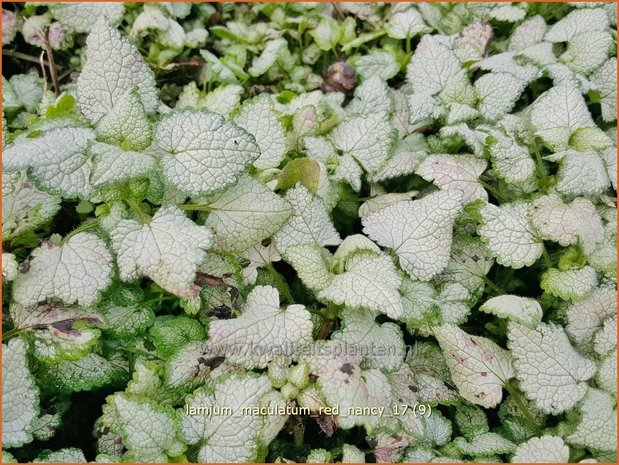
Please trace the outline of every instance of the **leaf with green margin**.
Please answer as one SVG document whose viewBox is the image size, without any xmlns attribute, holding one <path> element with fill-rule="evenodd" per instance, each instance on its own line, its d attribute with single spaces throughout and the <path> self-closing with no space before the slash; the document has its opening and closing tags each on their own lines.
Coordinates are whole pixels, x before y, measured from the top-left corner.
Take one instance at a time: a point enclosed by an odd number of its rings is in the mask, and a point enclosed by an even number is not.
<svg viewBox="0 0 619 465">
<path fill-rule="evenodd" d="M 152 341 L 156 348 L 159 355 L 166 360 L 171 357 L 190 341 L 199 341 L 205 339 L 206 331 L 200 322 L 196 320 L 181 316 L 166 318 L 158 318 L 149 332 Z"/>
</svg>

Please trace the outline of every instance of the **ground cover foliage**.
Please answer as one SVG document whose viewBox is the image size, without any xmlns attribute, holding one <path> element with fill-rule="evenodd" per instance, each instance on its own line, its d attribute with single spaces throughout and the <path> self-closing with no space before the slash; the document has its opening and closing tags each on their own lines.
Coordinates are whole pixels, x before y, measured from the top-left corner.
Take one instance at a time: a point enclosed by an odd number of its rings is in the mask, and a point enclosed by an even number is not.
<svg viewBox="0 0 619 465">
<path fill-rule="evenodd" d="M 365 462 L 596 462 L 616 462 L 616 3 L 389 4 L 385 3 L 89 3 L 27 3 L 2 5 L 3 77 L 2 95 L 3 461 L 51 462 Z"/>
</svg>

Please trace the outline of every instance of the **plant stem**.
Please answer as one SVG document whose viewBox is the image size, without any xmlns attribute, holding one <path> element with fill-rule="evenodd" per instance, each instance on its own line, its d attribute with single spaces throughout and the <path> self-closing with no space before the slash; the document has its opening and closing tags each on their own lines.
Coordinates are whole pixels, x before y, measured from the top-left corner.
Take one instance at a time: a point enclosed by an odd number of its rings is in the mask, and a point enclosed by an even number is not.
<svg viewBox="0 0 619 465">
<path fill-rule="evenodd" d="M 210 212 L 215 210 L 217 209 L 213 208 L 209 205 L 205 204 L 201 205 L 195 204 L 184 204 L 182 205 L 177 205 L 178 208 L 185 211 L 205 211 Z"/>
<path fill-rule="evenodd" d="M 304 442 L 303 431 L 303 427 L 302 420 L 298 417 L 293 427 L 294 441 L 295 445 L 297 448 L 301 448 L 303 446 Z"/>
<path fill-rule="evenodd" d="M 157 303 L 160 304 L 164 301 L 169 301 L 176 300 L 176 297 L 168 296 L 163 296 L 141 302 L 140 301 L 140 305 L 148 305 L 153 303 Z"/>
<path fill-rule="evenodd" d="M 548 269 L 552 268 L 553 266 L 551 259 L 543 243 L 542 246 L 542 255 L 546 265 Z"/>
<path fill-rule="evenodd" d="M 44 34 L 44 45 L 48 59 L 48 68 L 50 72 L 52 83 L 56 97 L 60 95 L 59 83 L 57 69 L 55 63 L 53 52 L 52 48 L 49 41 L 49 29 L 47 28 Z"/>
<path fill-rule="evenodd" d="M 319 340 L 326 340 L 332 328 L 333 324 L 333 320 L 328 319 L 324 318 L 322 322 L 317 334 L 316 339 Z"/>
<path fill-rule="evenodd" d="M 500 288 L 492 281 L 486 276 L 484 276 L 486 275 L 482 276 L 482 279 L 486 285 L 488 285 L 491 289 L 500 294 L 502 292 Z"/>
<path fill-rule="evenodd" d="M 507 202 L 507 199 L 501 194 L 492 186 L 486 182 L 481 179 L 478 179 L 479 183 L 495 197 L 499 202 L 504 203 L 502 202 Z"/>
<path fill-rule="evenodd" d="M 536 436 L 541 436 L 542 432 L 537 424 L 528 408 L 517 391 L 511 384 L 509 380 L 507 380 L 504 385 L 506 389 L 510 395 L 514 400 L 523 414 L 525 419 L 531 428 L 534 432 Z"/>
<path fill-rule="evenodd" d="M 39 64 L 41 63 L 40 59 L 34 56 L 19 52 L 12 50 L 2 50 L 2 55 L 17 59 L 34 63 Z M 43 60 L 43 64 L 49 68 L 51 62 Z M 56 65 L 57 68 L 61 68 L 60 67 Z"/>
<path fill-rule="evenodd" d="M 548 178 L 546 174 L 542 159 L 541 154 L 536 146 L 532 146 L 532 151 L 534 152 L 536 164 L 536 170 L 537 170 L 540 182 L 540 185 L 544 193 L 546 193 L 549 185 Z"/>
<path fill-rule="evenodd" d="M 139 204 L 139 203 L 132 199 L 126 199 L 125 201 L 133 212 L 137 215 L 141 222 L 141 223 L 146 224 L 150 223 L 151 219 L 141 208 Z"/>
<path fill-rule="evenodd" d="M 411 53 L 411 37 L 408 35 L 407 34 L 405 45 L 405 51 L 407 55 L 410 55 Z"/>
<path fill-rule="evenodd" d="M 89 222 L 83 224 L 78 227 L 72 231 L 63 239 L 63 243 L 66 243 L 72 237 L 80 233 L 93 228 L 99 225 L 99 219 L 96 219 Z"/>
<path fill-rule="evenodd" d="M 290 289 L 285 281 L 281 276 L 275 269 L 271 263 L 267 263 L 265 266 L 274 280 L 277 285 L 280 289 L 284 295 L 289 304 L 295 304 L 295 301 L 291 293 Z"/>
<path fill-rule="evenodd" d="M 132 377 L 134 372 L 135 366 L 135 362 L 134 355 L 133 353 L 129 351 L 127 354 L 128 360 L 129 376 Z"/>
<path fill-rule="evenodd" d="M 17 327 L 2 333 L 2 341 L 4 342 L 19 334 L 25 330 L 26 329 L 18 328 Z"/>
</svg>

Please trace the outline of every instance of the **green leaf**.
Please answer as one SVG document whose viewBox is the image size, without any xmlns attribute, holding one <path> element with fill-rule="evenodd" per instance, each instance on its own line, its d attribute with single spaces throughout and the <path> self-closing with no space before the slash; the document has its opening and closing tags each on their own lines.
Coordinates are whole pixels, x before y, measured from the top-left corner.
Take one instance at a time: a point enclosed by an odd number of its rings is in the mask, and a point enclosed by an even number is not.
<svg viewBox="0 0 619 465">
<path fill-rule="evenodd" d="M 285 191 L 299 183 L 305 187 L 311 194 L 316 194 L 320 177 L 320 167 L 317 162 L 308 158 L 297 158 L 288 162 L 278 176 L 278 181 L 275 189 Z"/>
</svg>

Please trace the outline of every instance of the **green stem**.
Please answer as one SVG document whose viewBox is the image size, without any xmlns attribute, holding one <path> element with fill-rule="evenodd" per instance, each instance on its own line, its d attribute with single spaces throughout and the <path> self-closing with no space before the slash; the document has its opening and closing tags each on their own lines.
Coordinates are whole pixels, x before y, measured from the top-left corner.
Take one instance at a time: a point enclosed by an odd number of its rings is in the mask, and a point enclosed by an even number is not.
<svg viewBox="0 0 619 465">
<path fill-rule="evenodd" d="M 17 327 L 2 333 L 2 341 L 4 342 L 19 334 L 24 331 L 26 329 L 18 328 Z"/>
<path fill-rule="evenodd" d="M 405 50 L 407 55 L 410 55 L 411 53 L 411 37 L 408 35 L 407 34 L 405 45 Z"/>
<path fill-rule="evenodd" d="M 151 219 L 141 208 L 139 203 L 132 199 L 126 199 L 125 201 L 133 212 L 137 215 L 141 222 L 141 223 L 146 224 L 150 223 Z"/>
<path fill-rule="evenodd" d="M 97 219 L 83 224 L 78 227 L 72 231 L 63 239 L 63 243 L 66 243 L 72 237 L 80 233 L 93 228 L 99 225 L 99 219 Z"/>
<path fill-rule="evenodd" d="M 128 352 L 127 354 L 128 358 L 129 372 L 129 376 L 132 377 L 134 372 L 135 366 L 135 362 L 134 355 L 132 352 Z"/>
<path fill-rule="evenodd" d="M 549 182 L 543 163 L 542 157 L 540 152 L 536 146 L 532 146 L 532 151 L 534 152 L 536 164 L 536 168 L 538 173 L 539 178 L 541 187 L 544 193 L 547 193 Z"/>
<path fill-rule="evenodd" d="M 297 422 L 296 420 L 294 427 L 293 425 L 294 442 L 296 447 L 300 449 L 303 446 L 304 442 L 303 431 L 303 426 L 301 420 L 297 418 Z"/>
<path fill-rule="evenodd" d="M 510 383 L 508 379 L 504 385 L 506 389 L 510 395 L 514 400 L 523 414 L 525 419 L 531 428 L 534 432 L 536 436 L 541 436 L 542 432 L 525 403 L 520 395 L 514 387 Z"/>
<path fill-rule="evenodd" d="M 480 179 L 478 179 L 479 183 L 495 197 L 498 201 L 502 203 L 507 202 L 507 199 L 501 194 L 492 186 L 484 181 Z"/>
<path fill-rule="evenodd" d="M 153 299 L 148 300 L 140 303 L 140 305 L 148 305 L 153 303 L 157 303 L 160 304 L 164 301 L 169 301 L 176 300 L 176 297 L 168 296 L 162 296 L 164 297 L 160 297 Z"/>
<path fill-rule="evenodd" d="M 289 304 L 296 304 L 293 296 L 288 285 L 278 272 L 275 269 L 271 263 L 267 263 L 265 266 L 274 280 L 278 287 L 282 292 L 287 300 Z"/>
<path fill-rule="evenodd" d="M 311 313 L 321 317 L 324 318 L 325 318 L 325 316 L 323 312 L 311 309 L 311 308 L 306 307 L 306 310 Z"/>
<path fill-rule="evenodd" d="M 482 276 L 482 281 L 483 279 L 484 283 L 488 285 L 491 289 L 500 294 L 502 293 L 502 290 L 492 281 L 486 276 Z"/>
<path fill-rule="evenodd" d="M 543 243 L 542 246 L 542 255 L 546 265 L 548 269 L 552 268 L 553 266 L 551 259 Z"/>
<path fill-rule="evenodd" d="M 216 209 L 206 204 L 198 205 L 200 204 L 184 204 L 182 205 L 177 205 L 178 208 L 185 211 L 205 211 L 210 212 L 216 210 Z"/>
</svg>

